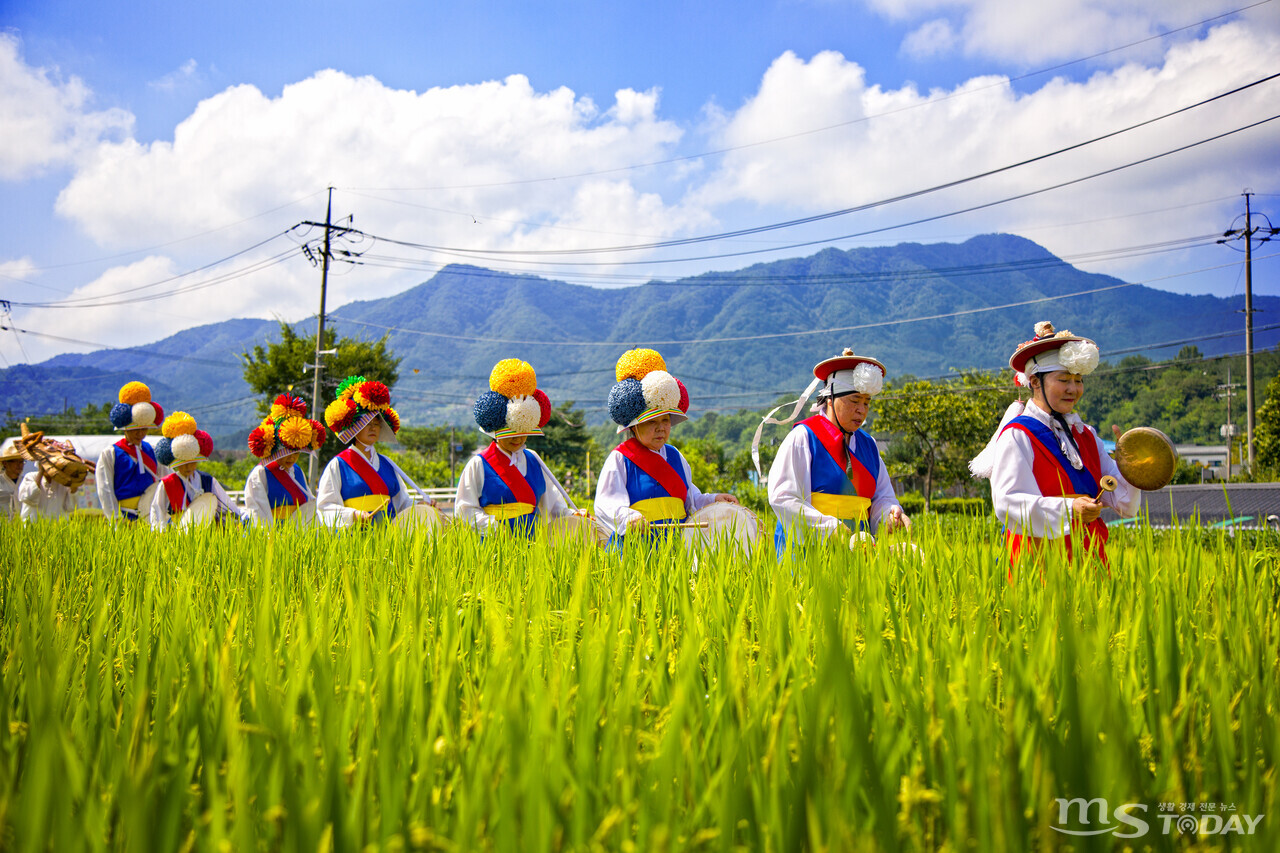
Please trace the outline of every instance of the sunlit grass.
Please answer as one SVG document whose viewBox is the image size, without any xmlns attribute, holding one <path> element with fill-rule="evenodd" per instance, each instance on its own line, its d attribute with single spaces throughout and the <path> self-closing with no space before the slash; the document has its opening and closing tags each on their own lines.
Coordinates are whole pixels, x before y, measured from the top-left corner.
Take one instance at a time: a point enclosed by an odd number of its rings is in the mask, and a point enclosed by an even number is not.
<svg viewBox="0 0 1280 853">
<path fill-rule="evenodd" d="M 1008 583 L 1002 542 L 990 521 L 918 522 L 915 539 L 929 561 L 835 549 L 779 565 L 769 548 L 749 562 L 730 550 L 700 555 L 695 574 L 681 549 L 606 553 L 449 532 L 439 539 L 394 533 L 166 533 L 89 525 L 0 526 L 0 848 L 24 850 L 690 849 L 1056 849 L 1071 840 L 1050 830 L 1057 797 L 1106 797 L 1111 803 L 1220 801 L 1265 818 L 1246 849 L 1276 849 L 1276 754 L 1280 746 L 1280 566 L 1276 540 L 1137 529 L 1112 536 L 1112 572 L 1051 562 Z"/>
</svg>

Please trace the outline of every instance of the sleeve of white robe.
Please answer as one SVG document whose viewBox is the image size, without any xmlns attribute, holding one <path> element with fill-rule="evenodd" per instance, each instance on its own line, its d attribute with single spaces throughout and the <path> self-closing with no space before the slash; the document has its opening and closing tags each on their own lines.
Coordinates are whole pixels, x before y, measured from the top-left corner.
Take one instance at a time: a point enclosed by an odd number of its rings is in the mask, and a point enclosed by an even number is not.
<svg viewBox="0 0 1280 853">
<path fill-rule="evenodd" d="M 1072 499 L 1063 497 L 1046 497 L 1041 495 L 1033 473 L 1034 451 L 1029 437 L 1019 429 L 1006 429 L 997 440 L 995 458 L 990 479 L 994 512 L 1006 527 L 1022 534 L 1048 538 L 1061 538 L 1070 525 Z"/>
<path fill-rule="evenodd" d="M 467 462 L 460 476 L 455 496 L 453 514 L 455 521 L 461 521 L 482 532 L 494 523 L 494 517 L 485 513 L 479 502 L 484 480 L 484 463 L 480 455 L 473 455 Z"/>
<path fill-rule="evenodd" d="M 630 501 L 626 486 L 626 475 L 624 458 L 617 450 L 610 452 L 602 466 L 598 480 L 594 504 L 595 516 L 614 532 L 625 534 L 627 525 L 632 521 L 644 518 L 642 513 L 630 507 Z"/>
<path fill-rule="evenodd" d="M 30 522 L 40 517 L 40 506 L 42 494 L 42 489 L 37 483 L 37 472 L 30 472 L 25 475 L 19 483 L 17 491 L 17 500 L 20 505 L 20 517 L 25 522 Z"/>
<path fill-rule="evenodd" d="M 806 527 L 813 528 L 825 534 L 831 534 L 838 530 L 840 523 L 838 519 L 824 514 L 813 507 L 811 488 L 811 458 L 803 427 L 792 429 L 782 441 L 770 469 L 768 485 L 769 502 L 783 528 Z M 879 481 L 877 481 L 877 497 L 879 493 Z"/>
<path fill-rule="evenodd" d="M 268 496 L 268 486 L 266 478 L 269 474 L 263 465 L 256 465 L 247 478 L 244 491 L 245 511 L 254 524 L 263 527 L 271 527 L 274 520 Z"/>
<path fill-rule="evenodd" d="M 555 519 L 573 514 L 573 510 L 564 499 L 565 492 L 558 480 L 545 463 L 535 451 L 528 451 L 541 468 L 546 485 L 543 495 L 538 500 L 538 512 L 543 521 Z"/>
<path fill-rule="evenodd" d="M 148 520 L 153 530 L 162 530 L 166 528 L 170 521 L 169 500 L 163 484 L 158 487 L 150 508 Z"/>
<path fill-rule="evenodd" d="M 340 461 L 335 457 L 326 466 L 322 474 L 316 491 L 317 513 L 322 523 L 332 527 L 349 527 L 353 522 L 357 511 L 344 505 L 341 493 L 341 476 L 339 468 Z"/>
<path fill-rule="evenodd" d="M 112 520 L 120 515 L 120 509 L 115 497 L 114 488 L 114 466 L 115 450 L 114 445 L 110 445 L 99 454 L 94 473 L 97 493 L 104 516 Z"/>
</svg>

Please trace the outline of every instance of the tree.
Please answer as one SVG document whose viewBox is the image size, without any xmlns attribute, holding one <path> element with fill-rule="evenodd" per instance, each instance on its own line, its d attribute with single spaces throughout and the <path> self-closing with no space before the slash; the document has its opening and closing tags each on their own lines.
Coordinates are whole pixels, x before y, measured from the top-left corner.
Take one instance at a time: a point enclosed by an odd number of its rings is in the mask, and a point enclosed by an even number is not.
<svg viewBox="0 0 1280 853">
<path fill-rule="evenodd" d="M 1267 472 L 1272 476 L 1280 476 L 1280 374 L 1267 384 L 1266 400 L 1256 413 L 1255 426 L 1255 457 L 1259 472 Z"/>
<path fill-rule="evenodd" d="M 42 431 L 50 435 L 95 435 L 112 433 L 114 428 L 109 416 L 112 403 L 106 403 L 99 406 L 88 404 L 77 413 L 72 407 L 66 408 L 61 414 L 19 419 L 11 410 L 7 412 L 4 424 L 0 429 L 0 439 L 21 434 L 21 423 L 24 419 L 30 432 Z"/>
<path fill-rule="evenodd" d="M 925 510 L 930 510 L 935 481 L 957 483 L 969 480 L 967 462 L 985 446 L 1013 394 L 1001 389 L 1000 385 L 1011 388 L 1012 382 L 1005 383 L 977 373 L 964 373 L 953 379 L 937 383 L 926 380 L 909 380 L 890 389 L 874 403 L 876 411 L 875 425 L 877 433 L 893 433 L 894 457 L 912 466 L 924 481 Z"/>
<path fill-rule="evenodd" d="M 445 484 L 456 484 L 456 475 L 478 446 L 478 435 L 475 430 L 446 425 L 442 426 L 402 427 L 397 435 L 397 442 L 420 457 L 424 463 L 441 464 L 447 478 L 453 482 Z"/>
<path fill-rule="evenodd" d="M 252 353 L 241 353 L 244 379 L 254 393 L 263 395 L 258 404 L 259 415 L 265 416 L 269 412 L 272 400 L 281 393 L 290 392 L 311 404 L 313 383 L 311 374 L 306 368 L 315 358 L 315 335 L 301 336 L 288 324 L 280 322 L 280 342 L 255 346 Z M 361 375 L 393 387 L 397 381 L 400 360 L 389 351 L 385 334 L 378 342 L 344 338 L 338 339 L 334 328 L 325 328 L 323 349 L 337 349 L 333 355 L 323 356 L 325 368 L 322 376 L 321 399 L 318 411 L 322 413 L 338 384 L 349 375 Z M 341 447 L 331 433 L 320 452 L 320 464 L 325 464 Z"/>
<path fill-rule="evenodd" d="M 555 408 L 548 423 L 542 428 L 544 435 L 530 440 L 531 449 L 536 450 L 568 490 L 577 494 L 593 494 L 595 486 L 591 473 L 587 468 L 589 456 L 594 456 L 597 467 L 603 460 L 603 452 L 585 425 L 585 413 L 575 408 L 574 400 L 566 400 Z"/>
</svg>

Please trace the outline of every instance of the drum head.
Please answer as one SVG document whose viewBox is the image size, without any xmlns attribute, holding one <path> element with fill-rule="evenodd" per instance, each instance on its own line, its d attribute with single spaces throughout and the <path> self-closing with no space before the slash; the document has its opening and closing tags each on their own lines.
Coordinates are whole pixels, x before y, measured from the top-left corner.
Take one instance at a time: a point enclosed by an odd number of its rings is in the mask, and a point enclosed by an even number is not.
<svg viewBox="0 0 1280 853">
<path fill-rule="evenodd" d="M 1120 437 L 1116 444 L 1115 460 L 1120 472 L 1129 483 L 1144 491 L 1160 490 L 1169 484 L 1174 474 L 1178 457 L 1173 444 L 1163 432 L 1149 427 L 1140 427 L 1129 430 Z"/>
<path fill-rule="evenodd" d="M 216 520 L 219 507 L 216 497 L 210 493 L 206 493 L 197 497 L 182 513 L 178 521 L 178 528 L 183 529 L 197 527 L 208 526 Z"/>
<path fill-rule="evenodd" d="M 546 541 L 555 544 L 567 542 L 588 542 L 602 547 L 607 544 L 610 536 L 610 530 L 599 519 L 589 516 L 570 516 L 554 519 L 544 526 Z"/>
<path fill-rule="evenodd" d="M 293 514 L 289 517 L 288 521 L 292 526 L 300 528 L 308 527 L 315 523 L 316 517 L 316 500 L 310 500 L 297 508 Z"/>
<path fill-rule="evenodd" d="M 393 524 L 403 529 L 410 530 L 421 529 L 431 531 L 443 528 L 444 520 L 439 510 L 434 506 L 422 502 L 396 515 Z"/>
<path fill-rule="evenodd" d="M 726 541 L 741 547 L 749 557 L 763 535 L 763 526 L 754 512 L 739 504 L 715 502 L 697 511 L 691 516 L 691 522 L 706 523 L 706 527 L 687 528 L 685 532 L 692 544 L 706 546 Z"/>
<path fill-rule="evenodd" d="M 137 509 L 139 520 L 144 522 L 149 519 L 150 509 L 152 503 L 159 488 L 159 483 L 155 482 L 140 496 Z"/>
</svg>

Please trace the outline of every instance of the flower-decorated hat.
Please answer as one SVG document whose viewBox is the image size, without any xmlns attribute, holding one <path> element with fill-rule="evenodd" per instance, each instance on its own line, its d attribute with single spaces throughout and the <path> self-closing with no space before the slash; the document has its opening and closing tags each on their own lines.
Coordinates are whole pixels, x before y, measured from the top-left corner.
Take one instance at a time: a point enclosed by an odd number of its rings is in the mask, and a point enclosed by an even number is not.
<svg viewBox="0 0 1280 853">
<path fill-rule="evenodd" d="M 823 360 L 813 367 L 814 377 L 824 385 L 818 393 L 819 399 L 839 397 L 854 393 L 861 393 L 873 396 L 882 390 L 886 369 L 882 363 L 871 357 L 854 355 L 853 349 L 846 347 L 841 355 Z"/>
<path fill-rule="evenodd" d="M 109 416 L 115 430 L 122 431 L 141 428 L 150 429 L 159 428 L 164 418 L 164 413 L 160 405 L 152 401 L 149 387 L 140 381 L 131 381 L 120 388 L 117 403 L 112 406 Z"/>
<path fill-rule="evenodd" d="M 685 386 L 668 372 L 662 356 L 654 350 L 637 348 L 626 352 L 618 359 L 615 370 L 616 383 L 610 391 L 608 401 L 610 416 L 618 426 L 617 432 L 621 433 L 641 423 L 666 415 L 670 415 L 672 425 L 686 421 L 690 398 Z"/>
<path fill-rule="evenodd" d="M 274 401 L 268 416 L 248 435 L 248 449 L 264 464 L 268 464 L 286 456 L 297 453 L 311 454 L 320 449 L 326 437 L 325 427 L 317 421 L 307 418 L 307 406 L 301 398 L 286 393 L 278 396 Z"/>
<path fill-rule="evenodd" d="M 1017 375 L 1017 384 L 1024 386 L 1028 385 L 1028 378 L 1036 373 L 1044 374 L 1061 371 L 1079 375 L 1087 375 L 1093 372 L 1099 361 L 1099 349 L 1093 341 L 1073 334 L 1066 330 L 1056 332 L 1051 322 L 1041 321 L 1034 326 L 1035 337 L 1020 344 L 1010 358 L 1009 363 Z"/>
<path fill-rule="evenodd" d="M 156 459 L 162 464 L 168 466 L 176 466 L 191 462 L 205 461 L 212 454 L 214 446 L 212 438 L 207 432 L 198 429 L 195 418 L 187 413 L 178 411 L 170 415 L 164 420 L 161 430 L 163 437 L 155 446 Z"/>
<path fill-rule="evenodd" d="M 518 359 L 505 359 L 494 365 L 489 378 L 489 389 L 477 398 L 473 411 L 476 422 L 482 431 L 494 438 L 511 438 L 521 436 L 539 436 L 543 434 L 541 428 L 549 421 L 552 409 L 548 396 L 536 386 L 536 373 L 529 364 Z"/>
<path fill-rule="evenodd" d="M 390 404 L 390 392 L 385 384 L 359 376 L 349 376 L 337 387 L 337 398 L 325 409 L 325 421 L 342 443 L 349 444 L 362 429 L 376 418 L 381 418 L 382 424 L 378 441 L 393 441 L 400 427 L 399 417 Z"/>
</svg>

